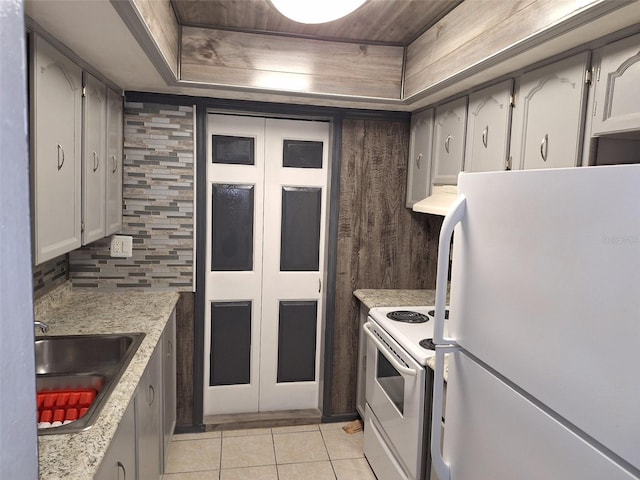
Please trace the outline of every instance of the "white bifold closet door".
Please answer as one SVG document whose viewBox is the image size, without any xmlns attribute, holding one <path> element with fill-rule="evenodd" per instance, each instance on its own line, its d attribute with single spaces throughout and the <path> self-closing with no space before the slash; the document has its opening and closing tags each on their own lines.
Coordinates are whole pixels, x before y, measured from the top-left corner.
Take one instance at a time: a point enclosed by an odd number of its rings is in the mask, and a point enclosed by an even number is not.
<svg viewBox="0 0 640 480">
<path fill-rule="evenodd" d="M 207 230 L 205 337 L 205 368 L 204 415 L 249 412 L 317 408 L 319 404 L 325 260 L 329 134 L 329 122 L 275 119 L 256 117 L 210 114 L 208 119 Z"/>
</svg>

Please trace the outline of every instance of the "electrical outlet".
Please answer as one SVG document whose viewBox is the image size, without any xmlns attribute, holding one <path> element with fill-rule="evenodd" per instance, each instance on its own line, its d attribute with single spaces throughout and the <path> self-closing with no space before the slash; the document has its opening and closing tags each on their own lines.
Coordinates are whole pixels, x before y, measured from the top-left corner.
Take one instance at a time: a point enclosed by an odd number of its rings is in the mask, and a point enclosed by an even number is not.
<svg viewBox="0 0 640 480">
<path fill-rule="evenodd" d="M 132 256 L 132 236 L 115 235 L 111 237 L 110 252 L 110 257 L 121 257 L 126 258 Z"/>
</svg>

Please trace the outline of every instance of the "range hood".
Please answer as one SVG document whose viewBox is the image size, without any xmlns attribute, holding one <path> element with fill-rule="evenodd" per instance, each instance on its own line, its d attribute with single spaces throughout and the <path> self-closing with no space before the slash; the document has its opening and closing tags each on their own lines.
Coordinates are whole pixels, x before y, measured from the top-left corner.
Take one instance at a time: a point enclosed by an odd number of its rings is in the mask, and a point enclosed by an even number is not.
<svg viewBox="0 0 640 480">
<path fill-rule="evenodd" d="M 430 196 L 416 203 L 412 207 L 413 211 L 445 216 L 448 212 L 450 207 L 457 197 L 458 190 L 456 185 L 434 185 Z"/>
</svg>

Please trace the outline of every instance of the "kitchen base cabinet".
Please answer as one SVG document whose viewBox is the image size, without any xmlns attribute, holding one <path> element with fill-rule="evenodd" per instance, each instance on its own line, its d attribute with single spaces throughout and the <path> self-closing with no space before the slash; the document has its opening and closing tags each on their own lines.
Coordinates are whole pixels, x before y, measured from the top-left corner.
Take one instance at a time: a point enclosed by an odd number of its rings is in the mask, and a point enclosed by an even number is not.
<svg viewBox="0 0 640 480">
<path fill-rule="evenodd" d="M 132 401 L 129 405 L 119 425 L 116 433 L 103 460 L 94 480 L 134 480 L 136 473 L 136 428 L 134 402 Z"/>
<path fill-rule="evenodd" d="M 366 353 L 367 347 L 366 338 L 363 325 L 367 322 L 367 319 L 369 310 L 365 305 L 361 303 L 359 309 L 359 333 L 358 352 L 357 379 L 356 402 L 356 408 L 362 419 L 365 417 L 365 405 L 366 401 L 365 397 L 366 375 Z"/>
<path fill-rule="evenodd" d="M 149 362 L 146 370 L 139 384 L 135 399 L 137 444 L 137 479 L 142 480 L 159 480 L 162 462 L 162 430 L 160 417 L 162 410 L 162 348 L 160 344 L 156 349 Z"/>
</svg>

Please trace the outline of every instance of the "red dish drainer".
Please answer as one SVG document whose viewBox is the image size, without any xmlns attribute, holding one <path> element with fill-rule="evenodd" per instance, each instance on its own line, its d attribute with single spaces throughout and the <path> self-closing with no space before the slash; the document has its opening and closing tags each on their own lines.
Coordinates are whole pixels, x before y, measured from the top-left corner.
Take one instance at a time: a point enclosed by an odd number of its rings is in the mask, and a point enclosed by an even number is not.
<svg viewBox="0 0 640 480">
<path fill-rule="evenodd" d="M 74 389 L 43 391 L 37 393 L 38 422 L 50 423 L 57 422 L 74 421 L 84 416 L 97 396 L 97 390 L 90 388 L 80 388 Z"/>
</svg>

